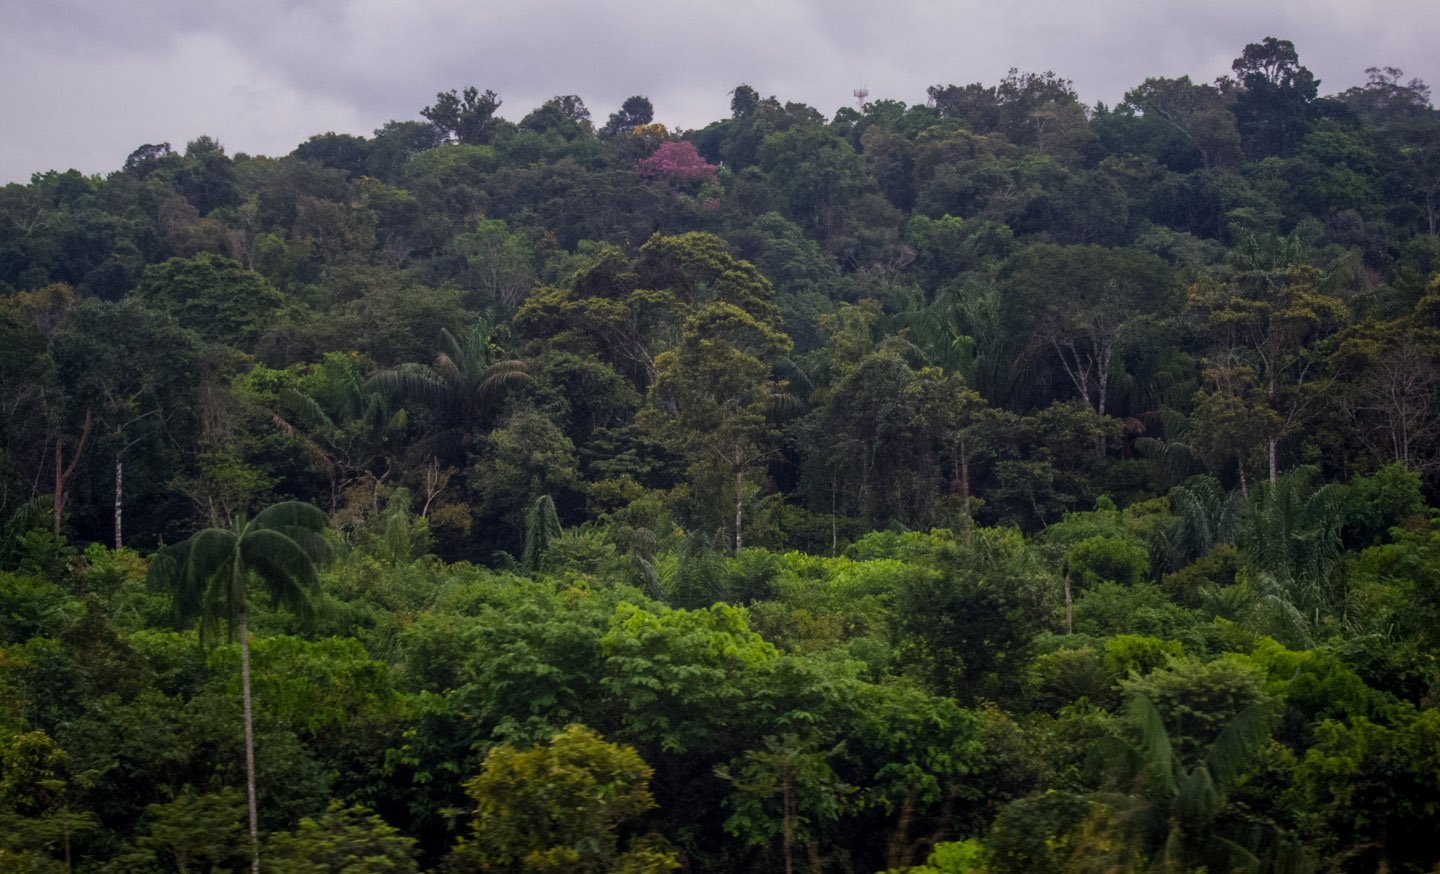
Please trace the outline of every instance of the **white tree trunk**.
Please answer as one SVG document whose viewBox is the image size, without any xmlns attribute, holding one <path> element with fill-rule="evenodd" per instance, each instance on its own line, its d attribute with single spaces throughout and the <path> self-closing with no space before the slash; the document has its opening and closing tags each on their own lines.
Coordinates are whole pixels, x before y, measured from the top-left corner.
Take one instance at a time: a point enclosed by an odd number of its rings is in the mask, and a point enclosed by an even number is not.
<svg viewBox="0 0 1440 874">
<path fill-rule="evenodd" d="M 240 640 L 242 684 L 242 700 L 249 830 L 252 860 L 252 874 L 259 874 L 258 812 L 257 807 L 255 779 L 254 744 L 248 638 L 248 626 L 246 609 L 242 606 L 238 613 L 238 621 Z"/>
<path fill-rule="evenodd" d="M 736 489 L 735 506 L 735 550 L 737 555 L 742 546 L 742 524 L 743 502 L 743 468 L 738 466 L 735 470 L 735 485 Z"/>
<path fill-rule="evenodd" d="M 122 528 L 122 483 L 123 469 L 121 452 L 117 452 L 115 459 L 115 483 L 114 506 L 114 547 L 117 551 L 123 547 Z"/>
</svg>

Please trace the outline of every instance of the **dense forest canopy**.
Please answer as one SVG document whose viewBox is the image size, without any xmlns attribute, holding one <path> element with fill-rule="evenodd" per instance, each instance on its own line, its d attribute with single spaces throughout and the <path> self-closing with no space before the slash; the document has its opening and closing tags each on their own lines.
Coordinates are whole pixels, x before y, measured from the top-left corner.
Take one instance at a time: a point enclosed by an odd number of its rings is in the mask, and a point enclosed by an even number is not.
<svg viewBox="0 0 1440 874">
<path fill-rule="evenodd" d="M 577 95 L 559 95 L 512 124 L 495 91 L 463 86 L 367 137 L 319 133 L 282 158 L 230 155 L 212 138 L 140 146 L 108 177 L 54 171 L 0 189 L 0 871 L 265 871 L 946 872 L 1434 870 L 1440 783 L 1440 120 L 1426 85 L 1391 67 L 1367 70 L 1368 83 L 1328 97 L 1288 40 L 1248 44 L 1221 81 L 1147 78 L 1114 107 L 1082 105 L 1063 76 L 1014 70 L 997 84 L 936 84 L 920 105 L 880 98 L 832 117 L 738 84 L 728 119 L 671 132 L 637 94 L 601 122 Z"/>
</svg>

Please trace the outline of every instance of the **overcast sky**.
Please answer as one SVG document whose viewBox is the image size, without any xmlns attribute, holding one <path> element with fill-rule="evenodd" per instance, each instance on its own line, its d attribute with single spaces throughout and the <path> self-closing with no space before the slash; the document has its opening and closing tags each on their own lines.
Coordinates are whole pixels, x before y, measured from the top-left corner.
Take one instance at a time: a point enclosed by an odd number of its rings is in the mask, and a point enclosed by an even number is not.
<svg viewBox="0 0 1440 874">
<path fill-rule="evenodd" d="M 1148 76 L 1182 76 L 1205 82 L 1225 73 L 1246 44 L 1270 36 L 1291 40 L 1327 95 L 1364 82 L 1366 66 L 1394 66 L 1440 89 L 1440 0 L 1009 0 L 890 0 L 729 0 L 701 3 L 684 0 L 520 0 L 504 4 L 472 0 L 3 0 L 0 20 L 0 183 L 28 180 L 32 172 L 73 167 L 87 173 L 111 173 L 140 144 L 169 142 L 178 150 L 202 133 L 218 139 L 230 153 L 284 155 L 311 135 L 329 130 L 367 135 L 387 121 L 416 119 L 438 91 L 471 85 L 495 90 L 504 101 L 500 114 L 515 121 L 555 94 L 580 94 L 599 124 L 633 93 L 650 97 L 658 120 L 673 128 L 695 128 L 728 114 L 729 90 L 745 82 L 765 96 L 808 103 L 829 117 L 863 85 L 873 98 L 923 103 L 928 85 L 999 81 L 1010 67 L 1035 72 L 1050 70 L 1073 80 L 1083 102 L 1113 104 Z"/>
</svg>

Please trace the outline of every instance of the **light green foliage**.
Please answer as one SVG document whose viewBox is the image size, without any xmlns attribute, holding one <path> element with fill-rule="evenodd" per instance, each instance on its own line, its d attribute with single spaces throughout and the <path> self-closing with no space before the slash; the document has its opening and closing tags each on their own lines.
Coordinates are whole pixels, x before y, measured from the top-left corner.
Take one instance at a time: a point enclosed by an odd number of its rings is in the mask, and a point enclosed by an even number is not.
<svg viewBox="0 0 1440 874">
<path fill-rule="evenodd" d="M 488 576 L 466 593 L 479 597 L 466 606 L 453 602 L 446 606 L 459 612 L 479 614 L 474 620 L 432 616 L 403 637 L 407 649 L 425 657 L 411 682 L 423 679 L 427 688 L 454 689 L 453 704 L 471 717 L 454 730 L 470 743 L 487 745 L 493 738 L 519 744 L 541 741 L 570 723 L 587 719 L 598 703 L 603 663 L 599 645 L 622 593 L 610 591 L 600 598 L 575 588 L 558 592 L 550 580 L 526 583 Z"/>
<path fill-rule="evenodd" d="M 1356 618 L 1362 628 L 1375 631 L 1397 625 L 1422 640 L 1433 641 L 1434 631 L 1431 622 L 1440 606 L 1440 526 L 1432 519 L 1427 523 L 1395 530 L 1395 543 L 1366 548 L 1359 555 L 1350 568 L 1359 614 Z"/>
<path fill-rule="evenodd" d="M 0 811 L 8 816 L 41 814 L 59 802 L 66 785 L 70 770 L 70 756 L 43 731 L 31 731 L 6 739 L 5 747 L 0 747 Z"/>
<path fill-rule="evenodd" d="M 586 727 L 574 724 L 548 742 L 524 753 L 506 744 L 495 748 L 486 756 L 481 773 L 466 784 L 466 792 L 476 803 L 470 836 L 460 842 L 448 863 L 450 870 L 465 872 L 626 872 L 630 874 L 662 874 L 680 867 L 673 853 L 640 840 L 628 850 L 622 852 L 615 829 L 655 805 L 647 784 L 653 772 L 632 748 L 609 743 Z"/>
<path fill-rule="evenodd" d="M 1015 245 L 1013 231 L 1002 223 L 978 218 L 967 220 L 948 215 L 935 219 L 919 214 L 912 217 L 906 229 L 906 241 L 917 249 L 917 254 L 927 267 L 943 276 L 953 275 L 962 271 L 996 266 L 1010 254 Z"/>
<path fill-rule="evenodd" d="M 0 642 L 20 643 L 32 637 L 55 636 L 68 624 L 70 615 L 78 610 L 79 605 L 58 586 L 40 577 L 0 571 Z"/>
<path fill-rule="evenodd" d="M 546 566 L 557 576 L 572 576 L 577 585 L 589 580 L 608 580 L 624 578 L 633 566 L 633 558 L 620 555 L 606 531 L 590 522 L 561 531 L 547 549 Z"/>
<path fill-rule="evenodd" d="M 1316 746 L 1307 751 L 1295 774 L 1317 828 L 1323 829 L 1324 847 L 1328 852 L 1373 855 L 1381 865 L 1424 865 L 1433 854 L 1431 829 L 1440 810 L 1440 712 L 1430 709 L 1407 715 L 1391 727 L 1358 716 L 1346 722 L 1323 721 L 1316 729 Z"/>
<path fill-rule="evenodd" d="M 1133 540 L 1098 535 L 1081 541 L 1071 547 L 1066 556 L 1072 572 L 1078 575 L 1086 588 L 1092 588 L 1104 580 L 1125 585 L 1132 585 L 1149 575 L 1150 567 L 1148 555 L 1143 546 Z"/>
<path fill-rule="evenodd" d="M 193 519 L 198 523 L 218 528 L 233 523 L 237 516 L 247 513 L 271 499 L 280 478 L 247 460 L 248 450 L 254 446 L 241 442 L 208 446 L 199 453 L 193 476 L 176 477 L 167 483 L 169 488 L 188 497 L 194 507 Z"/>
<path fill-rule="evenodd" d="M 278 874 L 412 874 L 418 870 L 416 859 L 416 842 L 362 807 L 345 807 L 338 802 L 332 802 L 328 810 L 318 817 L 304 817 L 294 831 L 271 836 L 266 847 L 266 868 Z"/>
<path fill-rule="evenodd" d="M 395 716 L 403 711 L 404 704 L 393 686 L 388 666 L 370 658 L 358 640 L 334 638 L 311 642 L 284 635 L 256 639 L 251 646 L 252 685 L 257 706 L 297 735 L 315 738 L 341 736 L 360 724 Z M 231 677 L 232 691 L 238 691 L 237 651 L 230 648 L 218 649 L 210 656 L 210 668 L 216 675 Z"/>
<path fill-rule="evenodd" d="M 1265 710 L 1273 706 L 1276 698 L 1265 690 L 1265 678 L 1261 667 L 1252 660 L 1243 656 L 1228 654 L 1208 662 L 1191 656 L 1173 659 L 1165 666 L 1124 680 L 1120 683 L 1127 695 L 1142 696 L 1153 705 L 1178 749 L 1187 754 L 1214 742 L 1236 716 L 1251 707 Z"/>
<path fill-rule="evenodd" d="M 894 594 L 905 576 L 932 572 L 894 559 L 854 561 L 848 558 L 826 558 L 793 552 L 777 557 L 767 583 L 770 599 L 749 605 L 751 625 L 783 649 L 800 653 L 815 653 L 849 646 L 849 654 L 877 666 L 888 663 L 890 656 L 890 627 Z"/>
<path fill-rule="evenodd" d="M 1144 582 L 1129 586 L 1106 582 L 1079 596 L 1074 607 L 1074 631 L 1095 635 L 1126 634 L 1146 635 L 1165 639 L 1198 642 L 1202 635 L 1196 615 L 1172 603 L 1156 585 Z"/>
<path fill-rule="evenodd" d="M 1107 639 L 1104 644 L 1103 660 L 1106 670 L 1118 678 L 1124 678 L 1133 673 L 1144 674 L 1162 667 L 1172 659 L 1183 655 L 1183 647 L 1180 641 L 1128 634 L 1120 634 Z"/>
<path fill-rule="evenodd" d="M 1301 652 L 1294 652 L 1267 638 L 1251 654 L 1251 658 L 1266 671 L 1266 693 L 1283 702 L 1284 712 L 1281 729 L 1285 739 L 1306 745 L 1313 727 L 1325 719 L 1346 720 L 1373 715 L 1377 707 L 1376 697 L 1359 676 L 1331 652 L 1319 649 Z"/>
<path fill-rule="evenodd" d="M 876 808 L 894 816 L 907 805 L 922 810 L 943 804 L 957 785 L 961 785 L 982 769 L 985 753 L 980 735 L 980 719 L 971 711 L 960 708 L 953 699 L 929 695 L 905 683 L 849 684 L 843 726 L 845 745 L 834 762 L 853 764 L 865 778 L 862 786 L 857 786 L 853 804 L 860 808 Z"/>
<path fill-rule="evenodd" d="M 913 866 L 902 870 L 908 874 L 968 874 L 986 869 L 988 854 L 983 844 L 974 838 L 957 842 L 943 842 L 936 844 L 923 865 Z"/>
<path fill-rule="evenodd" d="M 845 549 L 846 555 L 857 560 L 889 559 L 921 562 L 957 556 L 959 546 L 952 531 L 945 529 L 932 529 L 928 532 L 912 531 L 900 532 L 888 529 L 869 532 Z"/>
<path fill-rule="evenodd" d="M 728 745 L 727 733 L 746 727 L 753 729 L 763 703 L 754 699 L 755 686 L 776 669 L 780 654 L 747 626 L 745 610 L 719 604 L 708 609 L 651 611 L 624 603 L 618 607 L 600 644 L 605 667 L 604 686 L 622 707 L 622 736 L 651 748 L 674 752 L 701 752 Z"/>
<path fill-rule="evenodd" d="M 1161 580 L 1161 588 L 1182 606 L 1198 606 L 1202 599 L 1201 593 L 1207 590 L 1222 590 L 1235 584 L 1238 572 L 1239 556 L 1234 546 L 1229 544 L 1218 544 L 1202 557 L 1174 572 L 1165 574 Z"/>
<path fill-rule="evenodd" d="M 398 681 L 405 690 L 412 693 L 421 691 L 440 692 L 457 687 L 460 683 L 461 670 L 468 655 L 468 638 L 477 623 L 475 618 L 448 611 L 431 611 L 419 615 L 398 634 L 395 645 L 400 654 L 402 667 Z"/>
</svg>

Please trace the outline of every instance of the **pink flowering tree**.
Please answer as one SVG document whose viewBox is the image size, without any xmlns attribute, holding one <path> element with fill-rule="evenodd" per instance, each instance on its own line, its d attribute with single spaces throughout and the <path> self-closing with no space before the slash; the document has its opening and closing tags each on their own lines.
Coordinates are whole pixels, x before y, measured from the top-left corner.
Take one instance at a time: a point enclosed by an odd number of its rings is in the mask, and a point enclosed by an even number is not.
<svg viewBox="0 0 1440 874">
<path fill-rule="evenodd" d="M 669 141 L 662 144 L 652 155 L 639 161 L 636 166 L 637 172 L 646 179 L 676 184 L 698 180 L 714 183 L 717 179 L 717 167 L 708 163 L 700 156 L 692 143 L 684 141 Z"/>
</svg>

